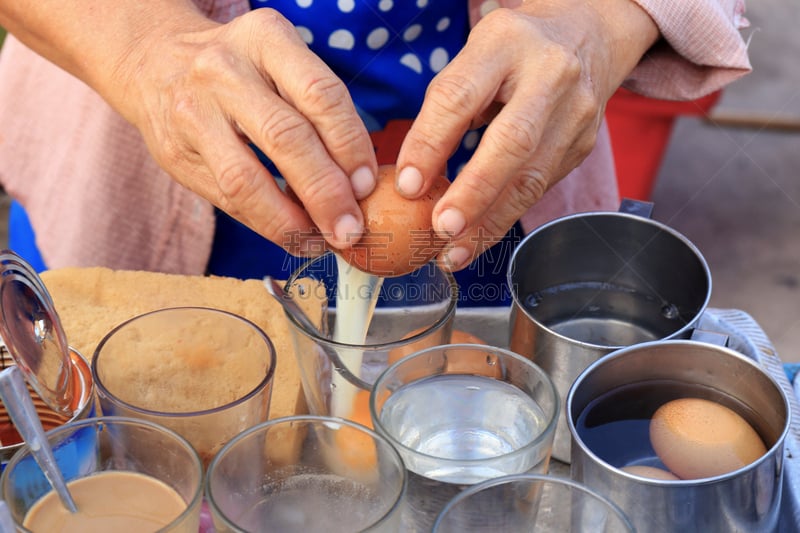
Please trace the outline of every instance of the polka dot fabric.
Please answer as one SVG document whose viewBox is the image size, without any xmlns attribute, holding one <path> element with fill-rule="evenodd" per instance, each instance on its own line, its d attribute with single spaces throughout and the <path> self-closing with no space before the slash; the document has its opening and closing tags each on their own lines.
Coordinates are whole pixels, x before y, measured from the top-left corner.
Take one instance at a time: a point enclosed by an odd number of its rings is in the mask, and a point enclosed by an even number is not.
<svg viewBox="0 0 800 533">
<path fill-rule="evenodd" d="M 370 130 L 382 129 L 388 120 L 413 118 L 418 112 L 426 88 L 430 81 L 458 52 L 463 45 L 469 30 L 468 12 L 466 1 L 442 0 L 251 0 L 251 8 L 273 8 L 281 13 L 294 24 L 309 47 L 330 66 L 345 83 Z"/>
</svg>

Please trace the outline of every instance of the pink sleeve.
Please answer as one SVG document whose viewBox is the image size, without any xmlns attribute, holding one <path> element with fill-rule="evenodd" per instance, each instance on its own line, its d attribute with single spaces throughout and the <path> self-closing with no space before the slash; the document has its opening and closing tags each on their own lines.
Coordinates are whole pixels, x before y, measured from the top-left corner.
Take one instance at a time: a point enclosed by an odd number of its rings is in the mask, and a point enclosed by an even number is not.
<svg viewBox="0 0 800 533">
<path fill-rule="evenodd" d="M 746 43 L 739 30 L 749 25 L 744 16 L 744 0 L 633 0 L 646 10 L 659 27 L 662 38 L 642 59 L 622 85 L 628 89 L 653 98 L 680 100 L 696 99 L 719 89 L 751 71 Z"/>
</svg>

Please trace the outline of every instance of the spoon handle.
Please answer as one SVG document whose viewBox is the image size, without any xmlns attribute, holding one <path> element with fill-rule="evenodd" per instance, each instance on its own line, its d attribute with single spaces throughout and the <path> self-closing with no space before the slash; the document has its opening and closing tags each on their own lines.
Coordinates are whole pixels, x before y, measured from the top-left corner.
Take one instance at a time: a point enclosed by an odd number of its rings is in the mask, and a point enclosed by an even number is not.
<svg viewBox="0 0 800 533">
<path fill-rule="evenodd" d="M 35 459 L 60 498 L 64 506 L 72 513 L 77 513 L 77 508 L 67 488 L 63 477 L 48 441 L 20 370 L 17 366 L 13 365 L 0 372 L 0 396 L 14 425 L 30 449 Z"/>
<path fill-rule="evenodd" d="M 16 533 L 16 527 L 13 518 L 6 502 L 0 499 L 0 533 Z"/>
<path fill-rule="evenodd" d="M 324 338 L 322 334 L 302 309 L 283 288 L 279 283 L 270 276 L 266 276 L 263 280 L 264 284 L 270 295 L 278 301 L 286 312 L 290 315 L 308 331 L 312 332 L 322 339 Z M 342 362 L 335 349 L 328 346 L 323 342 L 317 344 L 330 361 L 336 371 L 340 373 L 344 379 L 356 387 L 366 390 L 370 390 L 372 386 L 349 371 L 348 367 Z"/>
</svg>

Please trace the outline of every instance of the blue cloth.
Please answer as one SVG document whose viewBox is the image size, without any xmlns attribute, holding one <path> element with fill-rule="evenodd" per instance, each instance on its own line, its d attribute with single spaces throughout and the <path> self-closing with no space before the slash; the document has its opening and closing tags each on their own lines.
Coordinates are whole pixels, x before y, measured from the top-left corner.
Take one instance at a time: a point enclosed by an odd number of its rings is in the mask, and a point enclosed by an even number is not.
<svg viewBox="0 0 800 533">
<path fill-rule="evenodd" d="M 469 31 L 467 2 L 463 0 L 343 0 L 331 1 L 291 0 L 250 0 L 251 8 L 269 7 L 277 10 L 293 23 L 312 51 L 325 61 L 347 86 L 356 105 L 370 116 L 365 118 L 369 129 L 382 129 L 387 120 L 416 116 L 430 80 L 462 48 Z"/>
<path fill-rule="evenodd" d="M 790 383 L 793 383 L 797 376 L 800 372 L 800 363 L 784 363 L 783 367 L 785 372 Z"/>
<path fill-rule="evenodd" d="M 25 210 L 16 200 L 12 200 L 9 209 L 8 238 L 9 248 L 15 252 L 24 259 L 38 272 L 46 271 L 46 266 L 35 241 L 35 233 Z"/>
</svg>

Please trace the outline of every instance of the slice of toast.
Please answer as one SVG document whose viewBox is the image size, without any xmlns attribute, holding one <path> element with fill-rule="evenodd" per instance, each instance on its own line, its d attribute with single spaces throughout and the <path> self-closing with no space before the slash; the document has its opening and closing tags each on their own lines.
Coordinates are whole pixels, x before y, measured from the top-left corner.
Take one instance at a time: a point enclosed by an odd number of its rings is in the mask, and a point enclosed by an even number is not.
<svg viewBox="0 0 800 533">
<path fill-rule="evenodd" d="M 277 361 L 270 407 L 270 419 L 308 413 L 289 325 L 281 307 L 267 291 L 261 280 L 240 280 L 232 278 L 209 276 L 189 276 L 139 271 L 113 270 L 99 267 L 55 269 L 43 272 L 41 276 L 54 301 L 55 306 L 64 327 L 69 344 L 91 362 L 96 347 L 105 335 L 121 322 L 143 313 L 167 307 L 190 306 L 212 307 L 240 315 L 255 323 L 268 335 L 276 350 Z M 293 442 L 287 440 L 285 450 L 272 450 L 271 455 L 278 461 L 290 460 L 299 450 L 299 439 Z M 315 322 L 319 322 L 322 306 L 311 298 L 304 298 L 300 304 Z M 318 291 L 307 291 L 313 295 Z"/>
</svg>

